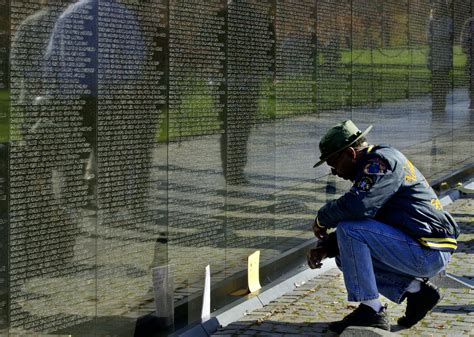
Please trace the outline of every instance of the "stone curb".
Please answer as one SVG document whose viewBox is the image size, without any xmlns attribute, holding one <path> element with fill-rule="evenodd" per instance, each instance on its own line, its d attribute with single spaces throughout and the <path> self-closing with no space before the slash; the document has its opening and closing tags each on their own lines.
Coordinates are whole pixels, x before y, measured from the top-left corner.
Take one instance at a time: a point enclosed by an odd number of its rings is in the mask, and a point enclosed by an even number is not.
<svg viewBox="0 0 474 337">
<path fill-rule="evenodd" d="M 383 337 L 398 336 L 398 335 L 388 331 L 376 328 L 351 326 L 346 328 L 340 336 L 341 337 Z"/>
<path fill-rule="evenodd" d="M 238 320 L 250 312 L 263 307 L 272 301 L 280 297 L 319 275 L 324 273 L 329 270 L 337 267 L 334 258 L 325 260 L 321 269 L 306 269 L 286 279 L 284 276 L 274 282 L 267 285 L 254 295 L 251 294 L 213 313 L 208 321 L 198 323 L 175 332 L 169 337 L 207 337 L 213 334 L 220 327 L 224 327 Z"/>
<path fill-rule="evenodd" d="M 454 189 L 449 190 L 444 196 L 440 198 L 440 201 L 443 207 L 444 207 L 448 205 L 458 199 L 462 196 L 462 192 L 458 189 L 454 188 Z M 474 189 L 474 181 L 472 181 L 465 185 L 464 186 L 465 189 Z"/>
</svg>

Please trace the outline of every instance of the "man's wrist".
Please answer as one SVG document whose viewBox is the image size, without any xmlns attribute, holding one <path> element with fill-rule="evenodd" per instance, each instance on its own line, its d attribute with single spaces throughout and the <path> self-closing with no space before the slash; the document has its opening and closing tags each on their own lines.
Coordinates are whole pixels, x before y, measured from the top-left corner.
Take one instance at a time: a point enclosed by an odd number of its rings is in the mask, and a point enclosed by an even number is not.
<svg viewBox="0 0 474 337">
<path fill-rule="evenodd" d="M 326 229 L 326 227 L 321 224 L 319 220 L 319 217 L 317 216 L 314 221 L 314 225 L 312 226 L 314 226 L 321 229 Z"/>
</svg>

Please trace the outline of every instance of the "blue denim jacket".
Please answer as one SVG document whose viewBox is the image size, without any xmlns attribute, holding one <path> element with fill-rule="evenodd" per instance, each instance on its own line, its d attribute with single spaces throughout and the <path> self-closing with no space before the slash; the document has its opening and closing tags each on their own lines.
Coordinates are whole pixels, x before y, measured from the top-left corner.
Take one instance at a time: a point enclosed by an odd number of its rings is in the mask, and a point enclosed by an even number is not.
<svg viewBox="0 0 474 337">
<path fill-rule="evenodd" d="M 444 251 L 454 251 L 457 247 L 456 239 L 459 235 L 459 228 L 450 214 L 442 209 L 442 205 L 433 190 L 424 177 L 418 170 L 401 152 L 387 145 L 380 145 L 367 148 L 357 167 L 357 173 L 351 190 L 335 200 L 329 202 L 319 210 L 317 220 L 320 226 L 331 228 L 336 227 L 341 220 L 355 220 L 365 218 L 373 218 L 379 221 L 399 228 L 416 239 L 423 245 L 432 249 Z"/>
</svg>

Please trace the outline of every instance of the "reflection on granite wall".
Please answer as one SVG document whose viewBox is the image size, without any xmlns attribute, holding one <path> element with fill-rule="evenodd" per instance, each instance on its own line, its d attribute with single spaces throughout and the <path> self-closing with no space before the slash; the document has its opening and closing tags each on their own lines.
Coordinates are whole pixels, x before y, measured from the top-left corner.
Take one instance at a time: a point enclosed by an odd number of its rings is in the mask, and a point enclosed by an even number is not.
<svg viewBox="0 0 474 337">
<path fill-rule="evenodd" d="M 134 336 L 136 319 L 155 309 L 152 275 L 159 275 L 159 266 L 170 266 L 162 278 L 172 286 L 174 300 L 178 305 L 202 290 L 206 264 L 211 266 L 213 286 L 245 269 L 247 255 L 261 249 L 263 263 L 313 237 L 309 225 L 319 207 L 349 186 L 329 175 L 327 167 L 311 168 L 318 156 L 317 144 L 327 128 L 344 119 L 351 118 L 362 128 L 372 124 L 371 143 L 389 143 L 403 150 L 431 182 L 473 163 L 474 1 L 458 0 L 314 0 L 294 1 L 272 0 L 224 0 L 202 1 L 168 0 L 0 0 L 0 332 L 26 333 L 31 332 L 71 334 L 75 336 Z M 156 305 L 169 306 L 158 298 Z"/>
</svg>

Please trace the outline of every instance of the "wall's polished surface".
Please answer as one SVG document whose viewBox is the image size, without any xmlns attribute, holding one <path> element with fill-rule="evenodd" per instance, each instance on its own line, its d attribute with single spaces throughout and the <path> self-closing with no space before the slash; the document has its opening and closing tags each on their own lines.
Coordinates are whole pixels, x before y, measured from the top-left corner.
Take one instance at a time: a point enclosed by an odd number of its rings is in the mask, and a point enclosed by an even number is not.
<svg viewBox="0 0 474 337">
<path fill-rule="evenodd" d="M 319 207 L 349 186 L 333 177 L 326 167 L 312 168 L 319 156 L 318 143 L 327 128 L 349 117 L 362 129 L 373 123 L 374 128 L 367 138 L 373 143 L 389 143 L 401 149 L 431 181 L 472 163 L 474 90 L 473 65 L 474 3 L 469 0 L 305 0 L 299 1 L 261 0 L 229 1 L 133 0 L 0 0 L 0 327 L 15 332 L 59 332 L 81 336 L 133 336 L 135 318 L 147 312 L 153 295 L 151 269 L 170 264 L 175 303 L 203 290 L 204 266 L 211 265 L 212 285 L 246 268 L 246 257 L 259 248 L 264 262 L 312 237 L 309 225 Z"/>
</svg>

